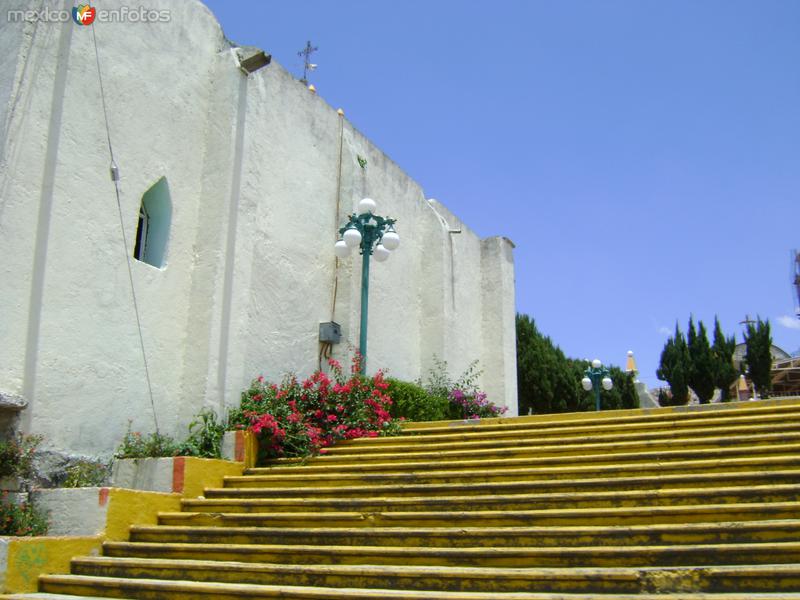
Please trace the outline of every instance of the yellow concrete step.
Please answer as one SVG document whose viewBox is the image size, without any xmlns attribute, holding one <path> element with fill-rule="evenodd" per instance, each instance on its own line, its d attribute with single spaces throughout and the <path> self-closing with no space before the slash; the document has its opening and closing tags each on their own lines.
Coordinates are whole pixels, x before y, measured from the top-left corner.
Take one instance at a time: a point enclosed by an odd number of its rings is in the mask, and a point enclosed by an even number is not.
<svg viewBox="0 0 800 600">
<path fill-rule="evenodd" d="M 341 600 L 345 599 L 370 600 L 608 600 L 612 597 L 616 600 L 715 600 L 800 600 L 800 593 L 759 594 L 754 592 L 722 594 L 711 597 L 702 593 L 682 593 L 678 596 L 667 594 L 615 594 L 611 596 L 604 594 L 575 594 L 523 592 L 471 592 L 421 591 L 411 590 L 278 586 L 205 582 L 175 581 L 156 579 L 110 578 L 74 575 L 53 575 L 42 577 L 40 584 L 44 592 L 64 593 L 79 595 L 102 592 L 104 597 L 156 600 L 193 600 L 197 598 L 211 598 L 215 600 L 240 600 L 244 598 L 266 599 L 271 598 L 298 600 Z M 46 594 L 36 595 L 12 595 L 13 600 L 47 600 L 52 597 Z"/>
<path fill-rule="evenodd" d="M 452 511 L 501 509 L 506 510 L 527 510 L 557 508 L 581 508 L 716 504 L 759 502 L 786 502 L 800 500 L 800 484 L 641 490 L 624 490 L 563 493 L 457 495 L 375 496 L 373 492 L 363 497 L 331 498 L 319 498 L 312 495 L 299 498 L 282 498 L 186 499 L 181 502 L 183 510 L 189 512 L 240 513 L 319 512 L 342 511 L 375 512 L 447 510 Z"/>
<path fill-rule="evenodd" d="M 704 544 L 778 542 L 790 542 L 800 538 L 800 519 L 761 520 L 726 522 L 715 521 L 693 522 L 684 521 L 639 525 L 613 525 L 483 527 L 455 526 L 414 527 L 410 526 L 384 527 L 377 526 L 336 528 L 307 528 L 273 527 L 271 520 L 259 515 L 228 514 L 216 515 L 202 513 L 186 516 L 182 525 L 136 526 L 131 529 L 130 542 L 182 543 L 322 545 L 464 547 L 497 547 L 600 546 Z M 757 513 L 749 516 L 757 518 L 765 515 Z"/>
<path fill-rule="evenodd" d="M 739 564 L 795 564 L 800 562 L 800 542 L 787 542 L 693 545 L 613 546 L 485 548 L 452 548 L 389 546 L 345 546 L 185 543 L 108 542 L 103 545 L 106 556 L 127 557 L 229 561 L 286 564 L 415 565 L 423 566 L 500 567 L 510 568 L 529 567 L 618 567 L 732 565 Z"/>
<path fill-rule="evenodd" d="M 656 420 L 667 421 L 697 418 L 711 418 L 735 415 L 782 413 L 795 411 L 800 405 L 800 396 L 786 398 L 772 398 L 765 400 L 687 406 L 665 407 L 650 409 L 628 409 L 565 413 L 536 414 L 513 417 L 500 417 L 475 420 L 458 420 L 431 422 L 406 422 L 403 426 L 404 431 L 413 434 L 436 430 L 452 430 L 464 427 L 484 427 L 488 429 L 501 429 L 513 426 L 522 427 L 531 424 L 541 427 L 546 427 L 554 423 L 626 423 L 638 420 Z"/>
<path fill-rule="evenodd" d="M 410 445 L 400 448 L 383 448 L 384 451 L 335 453 L 336 447 L 329 449 L 327 454 L 309 458 L 272 459 L 266 467 L 247 469 L 246 474 L 256 474 L 270 468 L 291 466 L 356 465 L 368 462 L 381 462 L 399 460 L 412 461 L 416 460 L 474 458 L 491 454 L 494 458 L 552 454 L 587 454 L 596 449 L 608 453 L 669 449 L 676 446 L 682 448 L 706 448 L 719 446 L 773 444 L 785 441 L 796 442 L 800 435 L 800 422 L 764 425 L 756 427 L 705 428 L 690 432 L 684 431 L 666 431 L 597 436 L 565 436 L 550 438 L 517 438 L 495 441 L 488 440 L 449 445 L 442 450 L 435 445 Z"/>
<path fill-rule="evenodd" d="M 622 525 L 664 523 L 674 523 L 765 520 L 763 519 L 791 519 L 800 514 L 800 502 L 778 503 L 713 504 L 703 505 L 558 509 L 518 511 L 494 510 L 407 512 L 362 513 L 358 512 L 296 513 L 262 513 L 252 514 L 230 513 L 227 518 L 229 522 L 257 522 L 266 527 L 404 527 L 531 526 L 604 525 L 610 523 Z M 208 513 L 196 513 L 198 520 L 208 519 Z M 132 535 L 141 530 L 137 525 L 131 528 Z M 222 522 L 227 517 L 220 516 L 218 522 Z"/>
<path fill-rule="evenodd" d="M 350 482 L 339 486 L 329 486 L 323 487 L 307 484 L 302 479 L 284 487 L 245 487 L 205 488 L 204 497 L 217 499 L 252 498 L 300 498 L 307 497 L 322 498 L 400 496 L 417 496 L 422 494 L 470 496 L 497 493 L 567 493 L 596 491 L 676 489 L 729 486 L 756 486 L 770 484 L 793 484 L 800 481 L 800 469 L 777 468 L 773 470 L 750 470 L 686 473 L 670 473 L 642 475 L 628 475 L 620 474 L 616 477 L 607 477 L 603 472 L 574 473 L 573 477 L 528 479 L 484 482 L 461 481 L 454 483 L 431 483 L 408 481 L 373 483 Z"/>
<path fill-rule="evenodd" d="M 81 596 L 62 594 L 38 593 L 22 594 L 8 594 L 6 595 L 0 594 L 0 600 L 83 600 L 107 600 L 110 596 Z M 121 598 L 119 597 L 113 596 L 116 598 Z"/>
<path fill-rule="evenodd" d="M 291 472 L 300 476 L 313 474 L 336 473 L 350 474 L 374 472 L 441 470 L 444 461 L 450 470 L 488 469 L 533 466 L 587 464 L 616 464 L 655 461 L 699 460 L 705 458 L 752 457 L 786 455 L 800 455 L 800 434 L 763 435 L 753 446 L 751 440 L 745 441 L 716 439 L 708 443 L 696 443 L 689 441 L 652 448 L 616 446 L 612 445 L 608 450 L 601 445 L 585 446 L 582 454 L 579 446 L 564 446 L 560 448 L 534 447 L 525 452 L 510 452 L 486 451 L 477 459 L 474 454 L 466 456 L 443 456 L 433 452 L 425 459 L 409 459 L 401 453 L 383 462 L 362 461 L 345 464 L 318 462 L 294 468 Z M 263 467 L 248 470 L 244 476 L 273 475 L 281 476 L 290 472 L 284 467 Z"/>
<path fill-rule="evenodd" d="M 700 460 L 679 460 L 663 462 L 657 459 L 645 462 L 606 464 L 571 464 L 564 466 L 475 469 L 454 469 L 451 462 L 443 463 L 438 470 L 416 472 L 412 469 L 374 472 L 303 473 L 300 468 L 285 473 L 224 478 L 224 486 L 235 488 L 258 487 L 333 487 L 353 485 L 380 485 L 394 483 L 424 483 L 428 484 L 447 483 L 469 483 L 551 479 L 572 479 L 584 477 L 602 477 L 645 476 L 681 473 L 713 473 L 735 471 L 763 471 L 787 469 L 800 467 L 800 455 L 793 453 L 782 455 L 779 447 L 777 456 L 736 457 L 732 458 L 708 458 Z"/>
<path fill-rule="evenodd" d="M 778 410 L 758 408 L 747 410 L 704 412 L 687 412 L 682 414 L 649 416 L 645 415 L 624 416 L 615 419 L 589 420 L 570 419 L 541 422 L 528 422 L 515 420 L 497 425 L 487 424 L 481 421 L 451 424 L 437 428 L 427 428 L 417 431 L 406 429 L 401 437 L 358 438 L 345 441 L 337 446 L 336 452 L 342 452 L 345 448 L 387 446 L 399 444 L 465 441 L 483 439 L 496 440 L 511 437 L 549 436 L 573 433 L 590 434 L 640 431 L 742 425 L 755 425 L 767 423 L 796 422 L 800 417 L 800 405 L 795 405 L 782 407 Z"/>
<path fill-rule="evenodd" d="M 173 580 L 190 580 L 196 582 L 221 582 L 264 585 L 321 586 L 339 588 L 391 588 L 397 590 L 460 591 L 506 593 L 511 592 L 612 593 L 683 592 L 693 588 L 697 592 L 721 591 L 758 592 L 768 585 L 776 589 L 800 589 L 800 568 L 796 565 L 773 565 L 718 568 L 561 568 L 536 568 L 496 569 L 459 567 L 346 565 L 290 565 L 229 562 L 98 557 L 84 557 L 73 560 L 73 574 L 87 576 Z"/>
</svg>

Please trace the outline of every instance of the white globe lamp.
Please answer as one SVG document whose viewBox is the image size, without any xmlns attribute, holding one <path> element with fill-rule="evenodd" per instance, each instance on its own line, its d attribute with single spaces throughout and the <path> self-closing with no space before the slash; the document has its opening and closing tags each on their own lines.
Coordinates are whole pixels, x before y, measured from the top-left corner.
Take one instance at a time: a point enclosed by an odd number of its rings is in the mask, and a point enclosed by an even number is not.
<svg viewBox="0 0 800 600">
<path fill-rule="evenodd" d="M 381 243 L 389 250 L 392 251 L 398 248 L 400 244 L 400 237 L 394 230 L 392 226 L 382 237 Z"/>
<path fill-rule="evenodd" d="M 373 256 L 377 262 L 383 262 L 387 260 L 391 252 L 384 245 L 379 243 L 373 250 Z"/>
<path fill-rule="evenodd" d="M 347 257 L 350 255 L 351 249 L 342 238 L 335 243 L 334 248 L 335 254 L 338 258 L 342 259 Z"/>
<path fill-rule="evenodd" d="M 346 230 L 343 235 L 343 239 L 346 245 L 350 248 L 355 248 L 361 243 L 362 235 L 356 228 L 352 227 Z"/>
<path fill-rule="evenodd" d="M 376 209 L 376 203 L 373 199 L 369 198 L 364 198 L 359 202 L 358 207 L 358 213 L 361 214 L 370 213 L 374 213 Z"/>
</svg>

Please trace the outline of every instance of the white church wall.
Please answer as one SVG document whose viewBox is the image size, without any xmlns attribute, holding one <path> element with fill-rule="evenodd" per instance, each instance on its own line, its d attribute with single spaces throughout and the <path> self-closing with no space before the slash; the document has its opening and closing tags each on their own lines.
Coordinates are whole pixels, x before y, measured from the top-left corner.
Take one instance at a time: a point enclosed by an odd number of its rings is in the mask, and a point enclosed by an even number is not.
<svg viewBox="0 0 800 600">
<path fill-rule="evenodd" d="M 124 251 L 132 254 L 142 194 L 165 176 L 173 210 L 164 267 L 131 260 L 159 426 L 165 433 L 180 434 L 192 415 L 205 405 L 218 410 L 237 403 L 241 391 L 258 373 L 276 379 L 289 370 L 305 376 L 318 366 L 317 324 L 332 318 L 343 325 L 344 342 L 334 348 L 334 357 L 345 362 L 358 344 L 361 257 L 357 253 L 335 266 L 333 247 L 336 231 L 363 195 L 378 201 L 378 213 L 396 218 L 402 245 L 386 263 L 371 263 L 368 368 L 386 368 L 394 376 L 412 380 L 427 371 L 433 354 L 446 359 L 456 372 L 479 357 L 487 390 L 498 390 L 492 400 L 516 404 L 515 388 L 499 381 L 513 366 L 513 267 L 509 248 L 502 261 L 486 258 L 486 244 L 440 204 L 427 202 L 421 188 L 321 98 L 311 93 L 275 63 L 246 78 L 212 14 L 198 2 L 150 2 L 171 12 L 170 23 L 107 23 L 95 24 L 114 153 L 121 172 L 121 205 L 128 247 L 123 250 L 114 186 L 109 177 L 109 156 L 90 28 L 70 23 L 1 23 L 0 38 L 22 62 L 0 61 L 0 101 L 8 108 L 10 98 L 26 110 L 5 111 L 8 135 L 2 140 L 0 234 L 4 291 L 0 304 L 1 362 L 0 389 L 28 397 L 27 428 L 44 435 L 51 450 L 107 455 L 122 438 L 129 419 L 137 430 L 153 430 L 153 415 L 147 391 Z M 336 210 L 340 131 L 343 136 L 340 207 Z M 447 234 L 434 209 L 462 234 Z M 334 278 L 338 279 L 335 311 L 331 314 Z M 367 159 L 366 169 L 359 167 L 357 154 Z"/>
</svg>

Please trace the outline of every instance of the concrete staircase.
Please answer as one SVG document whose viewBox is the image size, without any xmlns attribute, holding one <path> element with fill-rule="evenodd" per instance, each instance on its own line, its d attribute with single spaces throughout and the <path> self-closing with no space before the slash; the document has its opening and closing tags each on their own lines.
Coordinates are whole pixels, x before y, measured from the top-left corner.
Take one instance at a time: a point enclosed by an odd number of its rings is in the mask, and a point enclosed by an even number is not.
<svg viewBox="0 0 800 600">
<path fill-rule="evenodd" d="M 40 592 L 10 598 L 116 598 L 240 600 L 250 598 L 313 599 L 455 599 L 489 600 L 671 598 L 759 599 L 800 598 L 800 400 L 684 408 L 525 417 L 468 423 L 411 424 L 403 437 L 354 440 L 331 449 L 327 455 L 307 461 L 283 460 L 226 480 L 223 488 L 206 490 L 205 497 L 183 500 L 183 512 L 162 514 L 159 525 L 132 527 L 129 542 L 106 542 L 103 556 L 74 558 L 71 574 L 42 576 Z"/>
</svg>

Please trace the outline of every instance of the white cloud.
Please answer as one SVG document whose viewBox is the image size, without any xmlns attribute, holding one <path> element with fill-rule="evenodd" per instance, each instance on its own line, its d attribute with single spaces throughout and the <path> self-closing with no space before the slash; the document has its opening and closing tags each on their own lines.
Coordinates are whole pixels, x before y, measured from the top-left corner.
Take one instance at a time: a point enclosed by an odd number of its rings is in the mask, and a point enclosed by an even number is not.
<svg viewBox="0 0 800 600">
<path fill-rule="evenodd" d="M 779 324 L 786 328 L 791 329 L 800 330 L 800 320 L 796 317 L 786 315 L 782 315 L 776 319 Z"/>
<path fill-rule="evenodd" d="M 672 330 L 669 328 L 665 326 L 660 326 L 658 329 L 658 333 L 662 334 L 663 335 L 668 336 L 672 334 Z"/>
</svg>

